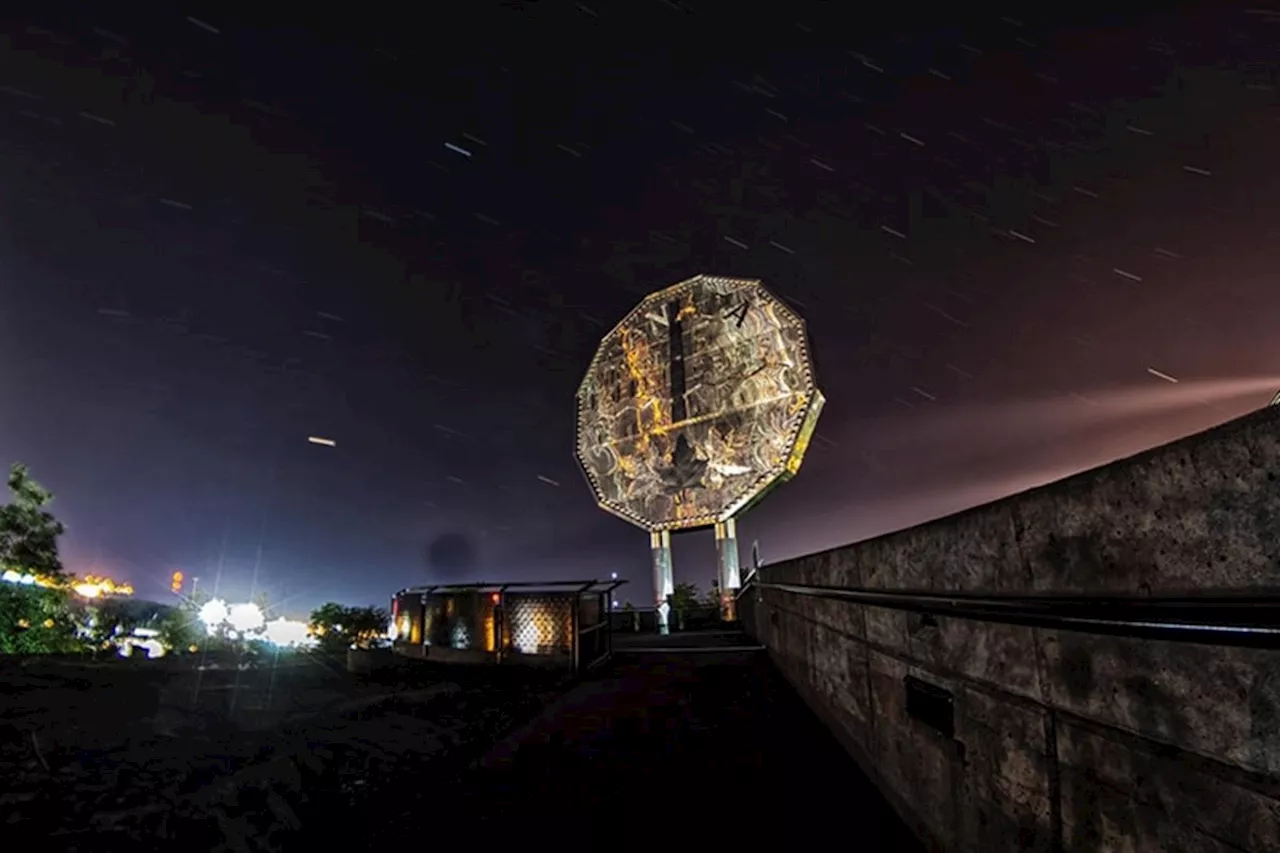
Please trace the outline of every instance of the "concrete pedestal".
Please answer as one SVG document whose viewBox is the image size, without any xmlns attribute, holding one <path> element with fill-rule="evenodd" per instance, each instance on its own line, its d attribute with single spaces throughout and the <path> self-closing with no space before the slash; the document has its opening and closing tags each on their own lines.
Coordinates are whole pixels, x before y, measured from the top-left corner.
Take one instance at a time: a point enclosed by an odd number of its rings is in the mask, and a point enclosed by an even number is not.
<svg viewBox="0 0 1280 853">
<path fill-rule="evenodd" d="M 738 541 L 736 534 L 736 520 L 730 519 L 715 525 L 715 535 L 717 551 L 719 583 L 721 599 L 721 618 L 726 621 L 733 621 L 736 617 L 735 607 L 737 590 L 741 587 Z"/>
<path fill-rule="evenodd" d="M 658 618 L 658 629 L 660 634 L 667 634 L 669 630 L 669 615 L 670 608 L 669 599 L 674 593 L 670 532 L 665 531 L 651 533 L 651 548 L 654 584 L 654 600 Z"/>
</svg>

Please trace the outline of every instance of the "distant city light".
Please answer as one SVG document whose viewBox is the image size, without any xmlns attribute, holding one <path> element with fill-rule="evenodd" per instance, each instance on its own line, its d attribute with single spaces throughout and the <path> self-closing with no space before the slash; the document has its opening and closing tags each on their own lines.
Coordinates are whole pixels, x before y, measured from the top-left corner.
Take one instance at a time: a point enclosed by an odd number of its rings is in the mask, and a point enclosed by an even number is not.
<svg viewBox="0 0 1280 853">
<path fill-rule="evenodd" d="M 66 588 L 87 599 L 94 599 L 111 595 L 125 596 L 132 595 L 134 591 L 132 586 L 126 583 L 118 584 L 111 579 L 94 575 L 89 575 L 64 581 L 45 577 L 30 573 L 24 573 L 10 569 L 0 574 L 0 581 L 29 586 L 39 586 L 45 588 Z"/>
<path fill-rule="evenodd" d="M 118 584 L 109 578 L 90 574 L 80 578 L 74 578 L 69 585 L 72 590 L 83 597 L 93 599 L 105 596 L 131 596 L 134 592 L 132 585 L 125 583 Z"/>
<path fill-rule="evenodd" d="M 336 447 L 336 441 L 326 438 L 314 436 L 309 436 L 307 440 L 311 443 L 331 447 Z"/>
<path fill-rule="evenodd" d="M 88 575 L 81 579 L 73 580 L 70 588 L 76 593 L 84 598 L 93 599 L 111 595 L 126 596 L 132 595 L 134 591 L 130 584 L 117 584 L 109 578 Z"/>
</svg>

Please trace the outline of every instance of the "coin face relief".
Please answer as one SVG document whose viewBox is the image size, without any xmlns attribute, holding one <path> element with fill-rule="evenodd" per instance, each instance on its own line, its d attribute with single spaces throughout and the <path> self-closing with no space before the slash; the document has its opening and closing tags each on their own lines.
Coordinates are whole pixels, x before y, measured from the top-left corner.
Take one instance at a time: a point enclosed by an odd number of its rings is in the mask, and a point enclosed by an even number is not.
<svg viewBox="0 0 1280 853">
<path fill-rule="evenodd" d="M 816 386 L 804 321 L 757 280 L 698 276 L 649 295 L 603 338 L 577 394 L 577 457 L 601 507 L 647 530 L 674 530 L 707 526 L 734 516 L 776 484 L 797 472 L 824 401 Z"/>
</svg>

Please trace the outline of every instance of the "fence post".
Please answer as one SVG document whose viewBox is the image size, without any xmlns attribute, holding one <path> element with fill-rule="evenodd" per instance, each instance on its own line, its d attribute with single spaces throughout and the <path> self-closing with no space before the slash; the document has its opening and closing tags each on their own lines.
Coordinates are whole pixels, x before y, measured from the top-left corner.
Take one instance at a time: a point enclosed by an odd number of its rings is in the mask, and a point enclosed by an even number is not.
<svg viewBox="0 0 1280 853">
<path fill-rule="evenodd" d="M 571 622 L 572 652 L 572 669 L 575 675 L 579 672 L 580 664 L 581 643 L 579 611 L 581 600 L 581 594 L 577 593 L 572 597 Z"/>
</svg>

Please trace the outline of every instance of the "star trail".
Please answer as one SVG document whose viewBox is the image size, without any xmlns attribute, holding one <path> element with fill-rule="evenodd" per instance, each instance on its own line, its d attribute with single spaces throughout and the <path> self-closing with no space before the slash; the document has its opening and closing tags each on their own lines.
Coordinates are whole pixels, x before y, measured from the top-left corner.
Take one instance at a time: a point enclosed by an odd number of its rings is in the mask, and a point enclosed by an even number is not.
<svg viewBox="0 0 1280 853">
<path fill-rule="evenodd" d="M 381 603 L 393 589 L 429 578 L 647 577 L 645 536 L 597 510 L 573 460 L 573 394 L 599 338 L 647 293 L 698 273 L 759 278 L 807 320 L 827 406 L 802 474 L 741 522 L 741 538 L 772 559 L 834 546 L 979 503 L 1191 432 L 1266 403 L 1277 384 L 1275 259 L 1278 11 L 1224 4 L 1090 21 L 1087 11 L 938 21 L 905 9 L 858 18 L 832 4 L 795 3 L 765 11 L 668 0 L 622 4 L 467 4 L 447 33 L 409 16 L 255 17 L 200 10 L 50 12 L 0 24 L 0 234 L 0 445 L 56 492 L 69 565 L 108 569 L 153 594 L 176 568 L 244 590 L 257 583 L 305 608 L 328 598 Z M 715 551 L 693 534 L 676 542 L 676 579 L 707 584 Z"/>
</svg>

